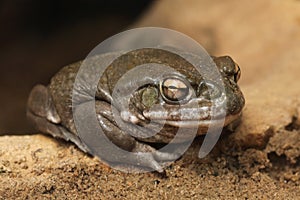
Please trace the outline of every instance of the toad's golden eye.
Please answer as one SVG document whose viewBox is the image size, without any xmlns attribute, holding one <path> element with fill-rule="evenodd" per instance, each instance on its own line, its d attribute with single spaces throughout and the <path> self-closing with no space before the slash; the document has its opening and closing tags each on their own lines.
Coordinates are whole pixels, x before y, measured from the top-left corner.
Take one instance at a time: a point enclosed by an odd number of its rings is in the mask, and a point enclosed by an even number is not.
<svg viewBox="0 0 300 200">
<path fill-rule="evenodd" d="M 189 89 L 186 83 L 183 81 L 179 79 L 175 78 L 166 78 L 161 84 L 161 93 L 164 99 L 171 102 L 178 102 L 183 100 L 186 99 L 189 93 Z"/>
</svg>

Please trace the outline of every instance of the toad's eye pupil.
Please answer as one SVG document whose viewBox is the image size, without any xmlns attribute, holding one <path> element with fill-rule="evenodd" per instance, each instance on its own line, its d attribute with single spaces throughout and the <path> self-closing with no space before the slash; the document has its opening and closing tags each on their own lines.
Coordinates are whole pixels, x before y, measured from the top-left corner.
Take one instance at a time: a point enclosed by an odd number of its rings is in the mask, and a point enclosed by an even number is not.
<svg viewBox="0 0 300 200">
<path fill-rule="evenodd" d="M 175 86 L 169 86 L 169 89 L 180 89 Z"/>
<path fill-rule="evenodd" d="M 181 80 L 174 78 L 169 78 L 165 80 L 164 80 L 162 84 L 162 95 L 165 100 L 176 102 L 180 101 L 186 98 L 189 92 L 188 86 Z"/>
</svg>

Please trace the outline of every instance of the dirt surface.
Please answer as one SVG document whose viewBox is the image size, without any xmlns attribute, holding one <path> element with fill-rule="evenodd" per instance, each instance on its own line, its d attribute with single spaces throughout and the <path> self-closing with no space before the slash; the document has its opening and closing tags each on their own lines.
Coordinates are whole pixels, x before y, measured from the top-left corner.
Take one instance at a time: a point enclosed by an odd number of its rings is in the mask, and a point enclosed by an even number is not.
<svg viewBox="0 0 300 200">
<path fill-rule="evenodd" d="M 241 150 L 230 145 L 229 137 L 225 136 L 210 155 L 203 159 L 197 158 L 201 138 L 196 140 L 184 157 L 167 168 L 165 174 L 152 173 L 140 174 L 128 174 L 113 170 L 102 164 L 96 159 L 84 154 L 71 144 L 62 141 L 58 142 L 52 138 L 40 135 L 30 136 L 24 136 L 2 137 L 0 142 L 1 148 L 1 160 L 0 167 L 1 185 L 0 189 L 1 199 L 27 199 L 36 198 L 79 199 L 91 198 L 120 199 L 144 199 L 148 198 L 177 199 L 193 198 L 198 199 L 230 199 L 234 198 L 243 199 L 295 199 L 300 196 L 300 176 L 299 172 L 300 140 L 300 130 L 290 131 L 282 130 L 273 136 L 266 148 L 260 150 L 252 148 Z"/>
<path fill-rule="evenodd" d="M 176 29 L 191 36 L 202 44 L 211 53 L 215 55 L 222 55 L 227 54 L 233 57 L 242 68 L 241 88 L 245 95 L 246 103 L 243 115 L 242 123 L 233 134 L 224 134 L 212 152 L 202 160 L 197 157 L 202 138 L 198 138 L 182 158 L 167 168 L 165 174 L 152 173 L 138 174 L 128 174 L 113 170 L 78 150 L 74 145 L 42 135 L 24 136 L 0 136 L 0 199 L 34 199 L 43 198 L 72 199 L 76 198 L 83 199 L 99 198 L 106 199 L 144 199 L 148 198 L 179 199 L 191 198 L 198 199 L 300 199 L 300 83 L 299 79 L 300 69 L 300 1 L 294 0 L 279 1 L 279 0 L 230 1 L 178 0 L 163 0 L 156 3 L 135 26 L 161 26 Z"/>
</svg>

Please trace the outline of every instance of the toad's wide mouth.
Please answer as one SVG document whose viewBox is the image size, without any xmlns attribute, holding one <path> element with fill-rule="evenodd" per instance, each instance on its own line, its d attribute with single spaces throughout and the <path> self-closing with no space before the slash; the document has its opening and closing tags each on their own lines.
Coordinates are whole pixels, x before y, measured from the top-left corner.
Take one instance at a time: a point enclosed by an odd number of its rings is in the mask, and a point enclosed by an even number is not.
<svg viewBox="0 0 300 200">
<path fill-rule="evenodd" d="M 202 128 L 217 128 L 224 127 L 228 125 L 237 119 L 241 116 L 241 111 L 240 113 L 233 115 L 228 115 L 223 118 L 218 119 L 214 119 L 196 120 L 180 120 L 182 121 L 166 120 L 163 121 L 159 120 L 153 120 L 156 122 L 161 124 L 162 123 L 172 126 L 176 127 L 191 128 L 199 127 Z"/>
<path fill-rule="evenodd" d="M 163 107 L 159 106 L 156 108 L 154 107 L 150 110 L 145 110 L 142 115 L 147 119 L 156 123 L 170 125 L 170 126 L 179 127 L 189 128 L 198 127 L 202 128 L 217 127 L 222 127 L 226 126 L 232 122 L 240 117 L 241 111 L 237 112 L 233 114 L 226 113 L 226 107 L 222 106 L 205 106 L 194 108 L 196 107 L 183 107 L 185 106 L 179 108 L 175 106 L 173 107 Z"/>
<path fill-rule="evenodd" d="M 226 126 L 240 117 L 242 110 L 240 107 L 228 107 L 226 94 L 221 96 L 221 97 L 213 100 L 209 100 L 201 98 L 195 98 L 185 104 L 176 105 L 168 104 L 157 104 L 153 106 L 148 110 L 143 110 L 143 115 L 147 120 L 155 122 L 155 123 L 164 124 L 176 127 L 192 128 L 194 127 L 205 128 L 218 127 L 222 127 Z"/>
</svg>

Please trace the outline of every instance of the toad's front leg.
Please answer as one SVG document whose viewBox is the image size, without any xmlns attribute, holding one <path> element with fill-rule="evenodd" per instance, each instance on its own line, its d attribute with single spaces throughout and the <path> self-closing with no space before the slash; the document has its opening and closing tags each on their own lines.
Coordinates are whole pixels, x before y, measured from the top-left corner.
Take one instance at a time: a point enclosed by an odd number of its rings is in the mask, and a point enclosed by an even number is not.
<svg viewBox="0 0 300 200">
<path fill-rule="evenodd" d="M 113 116 L 111 104 L 101 101 L 96 101 L 96 103 L 92 102 L 87 102 L 80 105 L 75 109 L 75 115 L 80 117 L 87 118 L 92 117 L 93 113 L 87 113 L 87 107 L 91 106 L 91 104 L 95 105 L 96 113 L 98 122 L 104 134 L 98 133 L 96 137 L 98 141 L 93 142 L 93 145 L 90 145 L 91 149 L 91 153 L 94 155 L 101 154 L 100 158 L 106 161 L 113 163 L 117 163 L 133 165 L 150 168 L 155 170 L 159 172 L 163 172 L 162 166 L 158 163 L 160 162 L 173 161 L 179 157 L 177 153 L 173 153 L 161 152 L 157 150 L 149 145 L 139 141 L 128 133 L 126 132 L 131 130 L 129 129 L 124 130 L 120 129 Z M 126 152 L 124 157 L 124 154 L 118 154 L 118 148 L 120 148 Z M 102 143 L 105 139 L 109 139 L 110 143 Z M 102 147 L 101 144 L 105 144 Z"/>
</svg>

